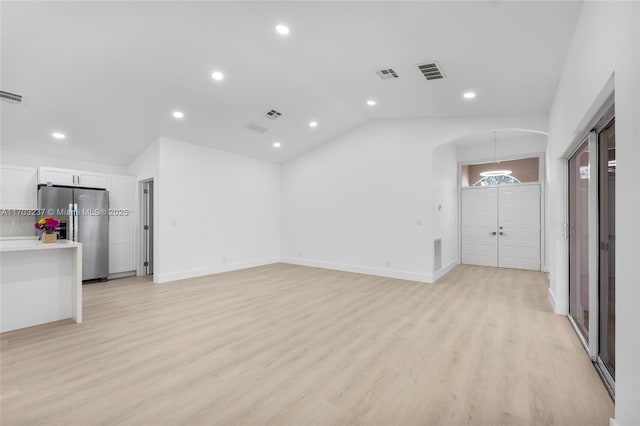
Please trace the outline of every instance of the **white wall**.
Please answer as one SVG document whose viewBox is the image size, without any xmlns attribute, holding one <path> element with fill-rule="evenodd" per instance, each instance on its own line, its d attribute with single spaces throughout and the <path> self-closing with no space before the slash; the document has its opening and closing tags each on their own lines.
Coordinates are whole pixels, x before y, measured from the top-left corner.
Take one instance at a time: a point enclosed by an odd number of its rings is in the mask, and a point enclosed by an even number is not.
<svg viewBox="0 0 640 426">
<path fill-rule="evenodd" d="M 546 152 L 548 135 L 536 133 L 528 133 L 514 134 L 510 132 L 509 136 L 500 136 L 500 132 L 498 132 L 496 155 L 497 158 L 504 157 L 511 157 L 542 153 Z M 492 141 L 492 137 L 490 133 L 486 133 L 483 135 L 479 135 L 472 138 L 474 142 L 456 143 L 456 154 L 459 162 L 481 161 L 493 161 L 494 155 L 494 145 Z"/>
<path fill-rule="evenodd" d="M 431 223 L 433 239 L 442 238 L 442 269 L 434 270 L 432 279 L 435 281 L 459 263 L 459 252 L 458 193 L 458 172 L 456 148 L 452 142 L 433 149 L 432 172 L 432 209 L 433 215 Z"/>
<path fill-rule="evenodd" d="M 160 138 L 156 146 L 150 147 L 149 159 L 138 157 L 130 167 L 141 178 L 154 177 L 155 213 L 154 223 L 160 244 L 154 247 L 154 281 L 162 282 L 270 263 L 279 261 L 280 235 L 280 165 L 256 160 L 196 145 L 164 138 Z M 152 163 L 157 155 L 158 161 L 157 169 Z"/>
<path fill-rule="evenodd" d="M 640 262 L 638 243 L 640 239 L 640 192 L 637 187 L 640 180 L 640 89 L 640 69 L 638 63 L 640 55 L 640 2 L 585 2 L 578 23 L 550 114 L 550 135 L 548 157 L 549 200 L 547 214 L 550 220 L 547 234 L 551 283 L 550 293 L 555 302 L 556 313 L 566 313 L 568 296 L 566 244 L 562 232 L 567 210 L 566 162 L 563 158 L 589 129 L 589 125 L 610 89 L 609 81 L 615 86 L 617 168 L 616 191 L 616 256 L 616 395 L 615 418 L 618 425 L 640 425 L 640 289 L 637 266 Z"/>
<path fill-rule="evenodd" d="M 393 120 L 370 122 L 283 164 L 282 169 L 282 258 L 288 262 L 429 282 L 433 281 L 433 235 L 432 223 L 434 219 L 433 148 L 470 134 L 504 128 L 520 128 L 546 131 L 547 123 L 545 117 L 486 117 L 482 118 Z"/>
</svg>

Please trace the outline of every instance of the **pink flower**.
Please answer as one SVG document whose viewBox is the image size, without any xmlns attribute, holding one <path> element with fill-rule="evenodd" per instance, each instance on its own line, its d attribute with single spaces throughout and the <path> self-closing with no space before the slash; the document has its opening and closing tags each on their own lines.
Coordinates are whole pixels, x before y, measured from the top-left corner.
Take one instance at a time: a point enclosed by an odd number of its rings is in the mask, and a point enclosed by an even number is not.
<svg viewBox="0 0 640 426">
<path fill-rule="evenodd" d="M 34 224 L 34 228 L 49 231 L 54 231 L 56 228 L 60 226 L 60 221 L 56 219 L 51 217 L 46 217 L 48 218 L 43 218 Z"/>
</svg>

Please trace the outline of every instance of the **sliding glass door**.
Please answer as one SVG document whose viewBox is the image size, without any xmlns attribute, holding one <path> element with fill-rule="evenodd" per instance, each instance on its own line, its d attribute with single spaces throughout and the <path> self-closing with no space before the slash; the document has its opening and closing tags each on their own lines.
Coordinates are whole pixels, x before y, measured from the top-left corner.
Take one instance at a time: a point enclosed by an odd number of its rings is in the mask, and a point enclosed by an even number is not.
<svg viewBox="0 0 640 426">
<path fill-rule="evenodd" d="M 586 140 L 569 160 L 569 277 L 569 315 L 573 320 L 578 330 L 587 342 L 589 341 L 589 219 L 589 181 L 590 177 L 589 144 Z"/>
<path fill-rule="evenodd" d="M 616 168 L 615 121 L 612 108 L 601 119 L 568 161 L 569 183 L 568 198 L 569 292 L 569 316 L 577 332 L 582 338 L 590 358 L 595 363 L 612 395 L 614 391 L 615 375 L 615 194 Z"/>
<path fill-rule="evenodd" d="M 598 135 L 599 155 L 599 283 L 599 320 L 598 325 L 599 345 L 598 352 L 599 362 L 609 375 L 612 382 L 615 378 L 615 190 L 616 168 L 615 131 L 615 121 L 612 120 Z"/>
</svg>

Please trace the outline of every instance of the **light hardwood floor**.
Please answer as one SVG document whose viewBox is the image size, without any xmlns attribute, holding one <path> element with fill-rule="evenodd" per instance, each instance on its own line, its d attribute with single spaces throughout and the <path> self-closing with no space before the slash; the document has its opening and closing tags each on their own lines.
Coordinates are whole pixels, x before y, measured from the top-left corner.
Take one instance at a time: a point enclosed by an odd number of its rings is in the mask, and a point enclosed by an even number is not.
<svg viewBox="0 0 640 426">
<path fill-rule="evenodd" d="M 3 426 L 26 424 L 69 425 L 122 424 L 254 424 L 521 425 L 608 425 L 614 406 L 565 317 L 553 315 L 547 301 L 547 281 L 542 273 L 461 265 L 434 285 L 282 264 L 157 285 L 142 278 L 130 278 L 84 287 L 84 324 L 67 321 L 1 334 L 1 418 Z"/>
</svg>

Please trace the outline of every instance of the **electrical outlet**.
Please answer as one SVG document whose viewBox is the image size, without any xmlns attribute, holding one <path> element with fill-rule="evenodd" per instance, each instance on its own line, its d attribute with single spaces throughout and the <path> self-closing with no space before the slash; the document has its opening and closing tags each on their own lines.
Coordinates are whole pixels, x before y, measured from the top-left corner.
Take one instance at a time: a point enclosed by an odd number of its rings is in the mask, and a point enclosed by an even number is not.
<svg viewBox="0 0 640 426">
<path fill-rule="evenodd" d="M 416 221 L 416 223 L 418 226 L 422 226 L 422 219 L 420 218 L 419 217 Z"/>
<path fill-rule="evenodd" d="M 391 265 L 391 264 L 390 260 L 387 260 L 386 263 L 386 267 L 390 267 Z"/>
<path fill-rule="evenodd" d="M 302 253 L 300 251 L 298 254 L 298 257 L 302 257 Z"/>
<path fill-rule="evenodd" d="M 224 257 L 223 256 L 222 261 L 223 264 L 226 263 L 226 257 Z"/>
</svg>

